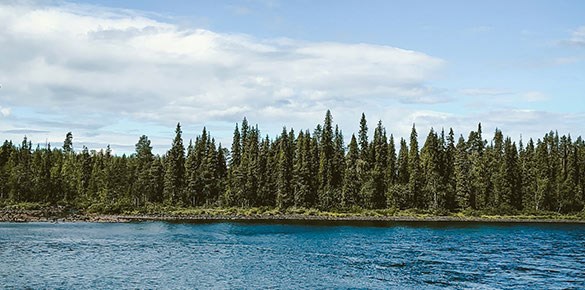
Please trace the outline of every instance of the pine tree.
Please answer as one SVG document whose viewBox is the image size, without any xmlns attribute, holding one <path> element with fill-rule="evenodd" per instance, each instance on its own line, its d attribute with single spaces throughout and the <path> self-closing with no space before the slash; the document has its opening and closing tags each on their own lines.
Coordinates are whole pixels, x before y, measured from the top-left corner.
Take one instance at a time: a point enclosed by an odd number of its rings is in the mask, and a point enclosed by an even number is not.
<svg viewBox="0 0 585 290">
<path fill-rule="evenodd" d="M 242 149 L 240 132 L 236 123 L 233 135 L 228 171 L 228 189 L 226 192 L 224 199 L 226 204 L 231 206 L 241 204 L 240 200 L 241 200 L 243 185 L 243 180 L 242 175 L 240 170 L 241 156 L 241 151 Z"/>
<path fill-rule="evenodd" d="M 467 209 L 475 209 L 475 194 L 474 194 L 471 182 L 471 169 L 472 165 L 469 159 L 468 144 L 461 135 L 458 141 L 456 148 L 455 165 L 454 172 L 456 184 L 455 198 L 456 204 L 456 208 L 464 210 Z"/>
<path fill-rule="evenodd" d="M 484 209 L 490 206 L 490 202 L 492 199 L 490 195 L 493 191 L 493 187 L 491 181 L 491 173 L 489 163 L 488 154 L 484 154 L 486 142 L 483 139 L 482 134 L 481 123 L 479 123 L 477 131 L 471 131 L 467 140 L 469 149 L 469 159 L 471 163 L 471 190 L 474 194 L 474 203 L 471 208 L 478 209 Z"/>
<path fill-rule="evenodd" d="M 360 199 L 363 202 L 362 207 L 366 207 L 369 199 L 369 197 L 364 194 L 367 190 L 363 189 L 366 185 L 370 178 L 370 168 L 371 162 L 370 157 L 368 135 L 368 129 L 366 117 L 364 113 L 362 113 L 360 121 L 360 125 L 358 133 L 359 157 L 357 165 L 357 169 L 359 177 Z"/>
<path fill-rule="evenodd" d="M 68 132 L 64 141 L 63 148 L 64 155 L 63 156 L 63 163 L 62 170 L 60 174 L 62 176 L 61 189 L 62 194 L 64 202 L 72 202 L 76 197 L 77 189 L 78 171 L 76 167 L 76 158 L 75 153 L 73 150 L 73 142 L 72 144 L 73 137 L 71 133 L 72 132 Z"/>
<path fill-rule="evenodd" d="M 200 136 L 197 137 L 194 145 L 190 143 L 188 147 L 186 160 L 185 163 L 186 172 L 185 195 L 187 202 L 190 206 L 194 206 L 201 205 L 205 200 L 205 193 L 204 191 L 205 183 L 203 175 L 206 165 L 206 158 L 208 147 L 208 136 L 206 128 L 204 127 Z"/>
<path fill-rule="evenodd" d="M 419 208 L 425 208 L 425 200 L 422 191 L 422 183 L 423 185 L 422 174 L 418 145 L 418 136 L 414 124 L 413 125 L 410 137 L 410 148 L 408 158 L 409 163 L 408 169 L 410 175 L 409 178 L 409 194 L 412 196 L 408 199 L 412 201 L 412 206 Z"/>
<path fill-rule="evenodd" d="M 308 132 L 304 133 L 301 131 L 298 135 L 296 143 L 294 164 L 293 171 L 293 181 L 294 201 L 294 205 L 298 207 L 311 207 L 313 201 L 311 198 L 313 187 L 312 181 L 311 162 L 312 162 L 310 146 L 311 142 L 311 138 Z"/>
<path fill-rule="evenodd" d="M 387 194 L 388 204 L 400 209 L 411 208 L 413 204 L 412 195 L 410 194 L 409 183 L 410 178 L 409 165 L 409 151 L 407 143 L 402 137 L 400 143 L 400 149 L 398 155 L 397 163 L 397 167 L 396 184 L 389 189 Z"/>
<path fill-rule="evenodd" d="M 507 192 L 509 189 L 506 178 L 506 170 L 504 162 L 504 138 L 502 133 L 500 130 L 496 129 L 493 140 L 493 146 L 488 149 L 490 154 L 486 156 L 489 161 L 489 171 L 492 172 L 491 178 L 491 182 L 493 185 L 493 195 L 486 195 L 490 198 L 485 203 L 486 207 L 497 208 L 510 206 L 510 202 L 509 198 L 510 192 Z"/>
<path fill-rule="evenodd" d="M 289 138 L 287 133 L 286 128 L 283 128 L 279 141 L 278 166 L 277 192 L 276 203 L 278 208 L 286 208 L 294 204 L 294 197 L 292 193 L 292 160 L 290 152 L 291 152 L 292 142 Z"/>
<path fill-rule="evenodd" d="M 331 182 L 332 188 L 332 203 L 338 206 L 341 202 L 342 191 L 343 185 L 343 179 L 345 171 L 345 152 L 344 139 L 342 131 L 341 131 L 336 124 L 334 135 L 334 153 L 332 162 L 331 166 L 332 170 L 332 178 Z"/>
<path fill-rule="evenodd" d="M 344 180 L 344 184 L 342 192 L 342 197 L 341 204 L 343 208 L 350 208 L 359 205 L 360 203 L 359 199 L 360 187 L 358 171 L 359 149 L 355 135 L 352 134 L 352 137 L 349 146 L 348 153 L 346 157 L 346 168 Z"/>
<path fill-rule="evenodd" d="M 166 202 L 171 205 L 178 205 L 182 204 L 183 194 L 185 179 L 185 149 L 183 143 L 180 123 L 178 123 L 175 131 L 176 135 L 173 141 L 171 149 L 167 152 L 165 168 L 164 189 L 164 194 Z"/>
<path fill-rule="evenodd" d="M 503 202 L 508 205 L 514 209 L 518 210 L 522 210 L 522 193 L 521 189 L 522 183 L 522 178 L 518 161 L 518 153 L 516 145 L 512 142 L 509 137 L 505 139 L 504 148 L 504 160 L 503 164 L 504 170 L 505 181 L 507 188 L 505 192 L 505 198 Z M 509 209 L 505 211 L 510 212 Z"/>
<path fill-rule="evenodd" d="M 389 139 L 388 146 L 388 151 L 387 170 L 386 179 L 388 183 L 387 182 L 387 187 L 389 187 L 397 183 L 397 156 L 396 152 L 395 141 L 393 135 L 391 134 Z"/>
<path fill-rule="evenodd" d="M 273 174 L 274 168 L 272 162 L 272 157 L 271 144 L 270 140 L 268 136 L 261 142 L 259 153 L 258 166 L 258 205 L 263 206 L 274 206 L 276 201 L 275 194 L 276 190 L 274 189 Z"/>
<path fill-rule="evenodd" d="M 446 209 L 450 211 L 454 211 L 457 207 L 455 194 L 456 188 L 455 165 L 455 157 L 456 153 L 454 132 L 452 128 L 450 128 L 446 144 L 444 144 L 443 155 L 442 174 L 443 179 L 443 183 L 445 187 L 446 192 L 445 201 L 445 205 Z"/>
<path fill-rule="evenodd" d="M 371 167 L 368 180 L 363 190 L 366 201 L 367 208 L 386 208 L 386 186 L 387 160 L 388 162 L 387 150 L 388 146 L 386 138 L 386 134 L 381 121 L 379 121 L 375 130 L 373 140 L 369 150 L 370 154 L 370 158 L 373 162 L 373 167 Z"/>
<path fill-rule="evenodd" d="M 91 156 L 87 147 L 83 146 L 82 152 L 79 157 L 80 177 L 78 182 L 77 191 L 80 196 L 82 196 L 84 201 L 90 201 L 89 192 L 89 184 L 90 184 L 93 161 Z"/>
<path fill-rule="evenodd" d="M 149 176 L 148 191 L 147 189 L 148 194 L 148 198 L 149 202 L 160 203 L 164 201 L 164 177 L 165 169 L 164 171 L 163 161 L 160 157 L 156 157 L 151 164 L 149 171 Z"/>
<path fill-rule="evenodd" d="M 536 164 L 537 168 L 536 173 L 536 185 L 537 189 L 535 193 L 534 202 L 534 206 L 536 211 L 545 210 L 553 210 L 552 198 L 551 193 L 553 189 L 550 174 L 551 176 L 551 172 L 549 162 L 547 144 L 538 139 L 536 149 Z"/>
<path fill-rule="evenodd" d="M 247 134 L 247 141 L 244 147 L 240 169 L 244 175 L 243 184 L 243 197 L 244 203 L 248 206 L 256 206 L 259 202 L 257 198 L 257 194 L 259 189 L 258 182 L 258 170 L 259 166 L 258 162 L 259 148 L 259 134 L 257 128 L 251 128 Z"/>
<path fill-rule="evenodd" d="M 557 201 L 558 199 L 558 211 L 565 213 L 577 211 L 582 208 L 582 201 L 578 193 L 578 178 L 577 174 L 578 170 L 578 156 L 577 151 L 569 136 L 562 136 L 560 140 L 559 149 L 561 157 L 561 170 L 559 180 L 559 187 Z"/>
<path fill-rule="evenodd" d="M 424 177 L 423 194 L 423 204 L 434 210 L 441 210 L 446 208 L 446 187 L 443 181 L 444 181 L 442 171 L 444 163 L 441 145 L 438 136 L 432 128 L 421 151 L 421 165 Z"/>
<path fill-rule="evenodd" d="M 70 154 L 74 152 L 73 150 L 73 146 L 72 139 L 73 141 L 73 136 L 71 132 L 69 132 L 66 134 L 66 138 L 63 145 L 63 150 L 66 154 Z"/>
<path fill-rule="evenodd" d="M 205 156 L 203 156 L 203 161 L 201 165 L 200 172 L 201 179 L 203 184 L 202 188 L 202 192 L 199 203 L 203 204 L 208 205 L 214 204 L 218 199 L 220 195 L 220 191 L 221 185 L 218 178 L 218 169 L 217 165 L 218 159 L 218 153 L 217 148 L 215 144 L 215 139 L 211 138 L 210 140 L 210 135 L 207 135 L 207 138 L 205 152 Z"/>
<path fill-rule="evenodd" d="M 322 209 L 330 209 L 333 205 L 333 192 L 334 188 L 333 181 L 333 167 L 334 149 L 332 119 L 331 112 L 328 110 L 326 114 L 321 137 L 320 148 L 319 177 L 319 204 Z"/>
<path fill-rule="evenodd" d="M 522 187 L 523 203 L 522 208 L 529 210 L 536 210 L 536 205 L 537 199 L 536 195 L 537 191 L 537 179 L 536 172 L 535 151 L 534 141 L 530 139 L 525 149 L 521 150 L 519 158 L 520 167 L 522 178 Z"/>
<path fill-rule="evenodd" d="M 148 193 L 149 188 L 150 174 L 149 170 L 153 161 L 154 157 L 152 151 L 151 142 L 146 135 L 142 135 L 139 139 L 135 146 L 136 156 L 136 170 L 135 174 L 137 178 L 135 185 L 133 189 L 132 197 L 132 201 L 135 206 L 143 205 L 147 200 L 147 196 L 151 195 Z"/>
<path fill-rule="evenodd" d="M 219 143 L 216 154 L 215 165 L 214 163 L 215 171 L 214 169 L 215 174 L 215 178 L 217 183 L 217 192 L 216 201 L 219 205 L 221 203 L 222 195 L 226 190 L 227 185 L 228 173 L 227 163 L 226 156 L 228 153 L 227 149 L 222 147 L 221 143 Z M 263 173 L 259 172 L 259 176 Z"/>
<path fill-rule="evenodd" d="M 10 190 L 9 183 L 9 177 L 12 164 L 9 164 L 10 158 L 14 151 L 13 144 L 7 140 L 6 140 L 0 148 L 0 200 L 7 200 L 9 195 Z"/>
</svg>

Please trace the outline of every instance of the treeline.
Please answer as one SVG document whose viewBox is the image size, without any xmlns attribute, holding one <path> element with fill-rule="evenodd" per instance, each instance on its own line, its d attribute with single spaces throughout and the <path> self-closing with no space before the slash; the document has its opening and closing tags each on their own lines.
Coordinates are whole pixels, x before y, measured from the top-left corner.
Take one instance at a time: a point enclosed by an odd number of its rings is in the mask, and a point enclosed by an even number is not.
<svg viewBox="0 0 585 290">
<path fill-rule="evenodd" d="M 579 136 L 574 142 L 570 136 L 560 136 L 552 131 L 540 139 L 517 144 L 497 129 L 489 142 L 483 138 L 481 125 L 465 139 L 462 135 L 456 138 L 452 129 L 447 132 L 430 130 L 420 150 L 415 125 L 408 140 L 395 140 L 392 134 L 388 135 L 380 120 L 374 128 L 371 140 L 366 118 L 362 113 L 359 133 L 351 136 L 349 144 L 345 146 L 342 131 L 335 125 L 328 110 L 323 124 L 314 129 L 297 132 L 283 128 L 282 133 L 274 139 L 261 136 L 257 125 L 252 127 L 245 118 L 235 129 L 231 150 L 219 147 L 206 129 L 185 147 L 179 123 L 171 149 L 163 156 L 154 155 L 147 135 L 139 138 L 135 154 L 118 156 L 112 154 L 110 149 L 90 152 L 85 146 L 80 152 L 73 151 L 73 135 L 68 133 L 61 149 L 46 146 L 33 148 L 26 136 L 19 146 L 6 140 L 0 149 L 0 203 L 7 204 L 29 202 L 71 206 L 99 211 L 117 211 L 137 209 L 153 205 L 185 207 L 198 206 L 241 207 L 297 207 L 352 211 L 361 209 L 418 209 L 442 212 L 468 210 L 481 210 L 502 213 L 551 211 L 565 213 L 582 211 L 585 199 L 585 144 Z"/>
</svg>

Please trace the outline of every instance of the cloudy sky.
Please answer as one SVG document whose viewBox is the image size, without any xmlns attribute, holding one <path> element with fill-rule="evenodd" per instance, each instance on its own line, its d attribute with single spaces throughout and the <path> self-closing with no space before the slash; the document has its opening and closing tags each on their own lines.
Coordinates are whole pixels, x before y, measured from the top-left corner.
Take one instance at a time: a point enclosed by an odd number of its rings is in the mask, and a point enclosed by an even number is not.
<svg viewBox="0 0 585 290">
<path fill-rule="evenodd" d="M 182 122 L 185 139 L 193 138 L 206 125 L 219 142 L 229 146 L 234 125 L 246 116 L 251 123 L 258 123 L 263 134 L 277 135 L 284 125 L 297 129 L 312 128 L 322 121 L 326 110 L 330 109 L 347 137 L 357 130 L 360 114 L 365 111 L 371 126 L 381 118 L 389 133 L 406 138 L 414 122 L 423 138 L 430 128 L 452 127 L 465 136 L 481 121 L 488 140 L 497 126 L 516 140 L 540 137 L 551 129 L 582 136 L 585 122 L 585 1 L 579 1 L 294 1 L 263 0 L 237 1 L 16 1 L 6 0 L 0 3 L 0 138 L 20 142 L 25 135 L 35 143 L 61 145 L 66 132 L 73 131 L 75 147 L 103 148 L 109 143 L 117 153 L 131 152 L 140 135 L 148 134 L 157 152 L 162 153 L 170 146 L 176 123 Z"/>
</svg>

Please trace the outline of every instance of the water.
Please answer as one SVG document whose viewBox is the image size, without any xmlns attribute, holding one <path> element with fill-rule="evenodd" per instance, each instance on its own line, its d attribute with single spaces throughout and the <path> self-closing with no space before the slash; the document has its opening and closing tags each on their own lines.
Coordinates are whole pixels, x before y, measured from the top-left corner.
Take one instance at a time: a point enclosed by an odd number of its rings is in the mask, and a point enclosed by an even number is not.
<svg viewBox="0 0 585 290">
<path fill-rule="evenodd" d="M 549 224 L 417 223 L 356 224 L 290 223 L 181 223 L 145 222 L 141 223 L 65 223 L 61 224 L 39 223 L 0 223 L 0 286 L 7 288 L 84 288 L 101 289 L 142 288 L 310 288 L 473 288 L 478 289 L 517 288 L 585 288 L 585 225 Z"/>
</svg>

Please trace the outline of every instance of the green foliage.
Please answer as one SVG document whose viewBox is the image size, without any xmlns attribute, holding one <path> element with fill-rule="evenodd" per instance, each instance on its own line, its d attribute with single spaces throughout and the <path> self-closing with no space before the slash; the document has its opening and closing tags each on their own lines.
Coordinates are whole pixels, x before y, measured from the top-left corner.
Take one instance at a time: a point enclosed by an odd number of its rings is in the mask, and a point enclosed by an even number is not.
<svg viewBox="0 0 585 290">
<path fill-rule="evenodd" d="M 105 150 L 91 151 L 84 147 L 78 152 L 74 151 L 72 134 L 68 132 L 62 147 L 52 148 L 50 144 L 33 146 L 26 137 L 18 145 L 6 140 L 0 147 L 0 206 L 15 209 L 36 210 L 45 207 L 74 207 L 92 213 L 154 213 L 201 214 L 276 215 L 285 214 L 316 215 L 328 217 L 409 215 L 420 216 L 457 214 L 462 217 L 473 216 L 491 218 L 511 215 L 521 218 L 532 216 L 556 218 L 571 213 L 585 214 L 585 143 L 579 136 L 574 142 L 570 135 L 560 136 L 552 130 L 540 140 L 516 143 L 497 129 L 489 143 L 483 139 L 481 124 L 464 139 L 462 134 L 456 143 L 452 128 L 448 134 L 431 129 L 421 149 L 418 144 L 418 135 L 414 123 L 408 143 L 403 137 L 397 145 L 392 134 L 388 140 L 386 130 L 380 120 L 373 131 L 373 138 L 369 141 L 366 115 L 361 116 L 358 135 L 352 135 L 348 147 L 344 145 L 343 133 L 333 122 L 331 112 L 327 111 L 323 124 L 318 124 L 312 135 L 308 130 L 298 132 L 285 129 L 275 139 L 261 138 L 258 126 L 250 126 L 247 119 L 235 127 L 232 145 L 229 151 L 218 145 L 205 128 L 190 142 L 185 152 L 181 128 L 178 123 L 171 148 L 164 156 L 153 155 L 150 139 L 144 135 L 139 138 L 133 155 L 114 156 L 109 146 Z"/>
<path fill-rule="evenodd" d="M 181 125 L 178 123 L 175 131 L 176 135 L 171 148 L 165 158 L 165 163 L 164 188 L 163 193 L 165 200 L 168 204 L 183 204 L 183 195 L 185 176 L 185 149 L 183 145 Z"/>
</svg>

